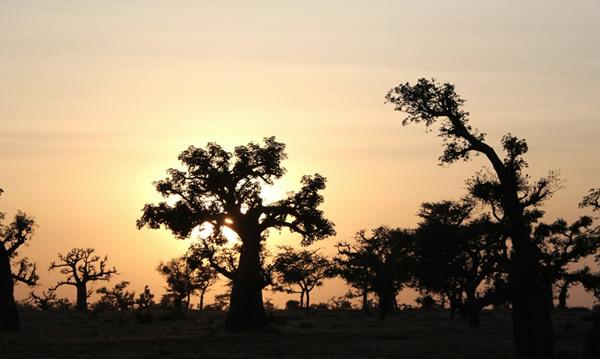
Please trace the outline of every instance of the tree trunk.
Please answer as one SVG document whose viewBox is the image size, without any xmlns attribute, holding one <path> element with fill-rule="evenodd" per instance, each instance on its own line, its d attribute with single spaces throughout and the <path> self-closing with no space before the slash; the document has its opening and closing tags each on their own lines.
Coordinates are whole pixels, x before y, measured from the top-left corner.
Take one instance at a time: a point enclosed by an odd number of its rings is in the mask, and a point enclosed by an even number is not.
<svg viewBox="0 0 600 359">
<path fill-rule="evenodd" d="M 204 297 L 206 290 L 202 290 L 200 294 L 199 303 L 199 310 L 203 310 L 204 306 L 203 304 L 204 300 Z"/>
<path fill-rule="evenodd" d="M 14 298 L 14 283 L 10 265 L 10 261 L 3 244 L 0 244 L 0 330 L 5 331 L 18 331 L 20 328 L 20 324 L 19 315 Z"/>
<path fill-rule="evenodd" d="M 301 294 L 300 297 L 300 302 L 299 306 L 300 308 L 304 308 L 304 300 L 305 292 L 303 289 L 300 294 Z"/>
<path fill-rule="evenodd" d="M 528 231 L 524 226 L 516 230 L 511 231 L 515 254 L 514 265 L 511 280 L 512 291 L 511 296 L 511 302 L 513 310 L 513 332 L 516 350 L 519 356 L 530 357 L 552 357 L 555 339 L 552 320 L 550 315 L 551 310 L 547 304 L 548 293 L 549 289 L 542 284 L 537 256 L 537 250 L 530 241 Z"/>
<path fill-rule="evenodd" d="M 226 327 L 228 331 L 235 332 L 246 331 L 260 328 L 266 324 L 266 314 L 264 308 L 262 295 L 263 279 L 261 272 L 260 254 L 261 248 L 260 244 L 261 238 L 259 234 L 253 236 L 243 237 L 242 245 L 238 268 L 235 274 L 231 295 L 230 305 L 226 320 Z"/>
<path fill-rule="evenodd" d="M 600 313 L 596 313 L 595 319 L 591 329 L 588 335 L 588 337 L 583 350 L 582 355 L 584 357 L 596 358 L 600 358 Z"/>
<path fill-rule="evenodd" d="M 467 292 L 467 299 L 466 306 L 467 311 L 468 323 L 470 327 L 477 327 L 480 325 L 479 316 L 481 310 L 480 306 L 477 302 L 477 299 L 475 295 L 475 291 L 468 289 Z"/>
<path fill-rule="evenodd" d="M 368 292 L 366 289 L 362 291 L 362 311 L 365 313 L 369 313 L 368 293 Z"/>
<path fill-rule="evenodd" d="M 84 282 L 85 283 L 81 283 L 76 286 L 77 294 L 76 306 L 76 310 L 80 312 L 87 312 L 88 307 L 87 306 L 87 300 L 88 296 L 87 292 L 86 283 Z"/>
<path fill-rule="evenodd" d="M 387 316 L 393 309 L 393 300 L 394 302 L 393 290 L 383 289 L 378 292 L 378 298 L 379 304 L 378 302 L 379 319 L 383 321 L 387 318 Z"/>
<path fill-rule="evenodd" d="M 558 304 L 557 308 L 561 310 L 563 310 L 567 308 L 567 300 L 568 294 L 569 284 L 570 283 L 566 282 L 561 286 L 558 298 Z"/>
<path fill-rule="evenodd" d="M 310 293 L 307 289 L 306 294 L 306 303 L 305 308 L 308 310 L 310 307 L 310 294 L 308 293 Z"/>
</svg>

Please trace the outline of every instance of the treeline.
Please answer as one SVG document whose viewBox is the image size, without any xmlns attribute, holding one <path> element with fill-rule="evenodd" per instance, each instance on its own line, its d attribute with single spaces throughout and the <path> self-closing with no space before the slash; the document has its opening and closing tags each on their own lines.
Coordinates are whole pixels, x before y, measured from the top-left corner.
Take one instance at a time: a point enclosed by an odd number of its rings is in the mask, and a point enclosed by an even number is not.
<svg viewBox="0 0 600 359">
<path fill-rule="evenodd" d="M 466 180 L 467 191 L 462 199 L 423 203 L 418 211 L 420 222 L 416 228 L 392 228 L 384 226 L 368 231 L 358 232 L 353 241 L 337 242 L 337 255 L 330 259 L 313 250 L 282 247 L 272 256 L 264 248 L 270 232 L 285 229 L 300 235 L 302 247 L 335 235 L 334 225 L 320 210 L 327 179 L 319 174 L 302 176 L 300 189 L 275 202 L 265 202 L 261 197 L 262 188 L 272 185 L 287 172 L 281 162 L 287 158 L 284 144 L 271 137 L 227 151 L 214 142 L 203 148 L 190 146 L 179 155 L 180 169 L 170 168 L 166 177 L 153 184 L 164 200 L 155 204 L 146 204 L 137 223 L 138 228 L 167 228 L 177 239 L 189 239 L 196 228 L 209 228 L 211 233 L 191 245 L 185 256 L 159 265 L 158 270 L 165 278 L 172 307 L 189 308 L 190 296 L 198 294 L 203 307 L 203 296 L 219 275 L 226 279 L 230 288 L 226 328 L 233 332 L 258 329 L 267 323 L 262 290 L 267 288 L 299 295 L 299 307 L 310 307 L 310 292 L 328 277 L 341 276 L 352 289 L 349 296 L 361 297 L 365 311 L 369 308 L 369 295 L 375 295 L 381 320 L 397 307 L 396 296 L 401 289 L 411 287 L 422 293 L 422 305 L 439 304 L 450 308 L 451 315 L 458 313 L 469 318 L 470 325 L 477 326 L 481 309 L 490 305 L 511 307 L 515 348 L 519 356 L 545 357 L 553 355 L 555 339 L 551 315 L 556 295 L 559 307 L 565 307 L 569 288 L 579 283 L 598 298 L 600 274 L 582 261 L 593 257 L 597 265 L 600 230 L 591 216 L 584 216 L 570 224 L 561 218 L 551 222 L 544 221 L 543 205 L 562 185 L 556 172 L 535 180 L 526 173 L 528 165 L 524 157 L 528 150 L 527 142 L 509 133 L 502 138 L 499 152 L 486 141 L 486 134 L 472 127 L 462 99 L 451 84 L 440 84 L 433 80 L 421 79 L 414 84 L 401 84 L 387 92 L 386 101 L 405 114 L 402 125 L 421 124 L 436 130 L 443 141 L 443 152 L 439 159 L 441 164 L 450 164 L 480 155 L 489 165 Z M 0 317 L 5 329 L 18 329 L 18 314 L 14 309 L 13 280 L 33 284 L 38 279 L 35 265 L 16 255 L 16 249 L 30 239 L 33 232 L 33 219 L 19 212 L 14 221 L 2 229 L 3 247 L 0 251 L 1 289 Z M 73 249 L 49 267 L 66 275 L 56 286 L 76 286 L 78 310 L 85 310 L 89 293 L 86 282 L 110 279 L 117 271 L 89 249 Z M 102 301 L 116 308 L 134 303 L 134 294 L 126 291 L 127 281 L 111 289 L 101 288 Z M 600 318 L 594 324 L 585 350 L 586 354 L 600 354 Z M 600 189 L 592 189 L 579 206 L 599 210 Z M 240 240 L 232 246 L 223 233 L 224 228 L 234 231 Z"/>
</svg>

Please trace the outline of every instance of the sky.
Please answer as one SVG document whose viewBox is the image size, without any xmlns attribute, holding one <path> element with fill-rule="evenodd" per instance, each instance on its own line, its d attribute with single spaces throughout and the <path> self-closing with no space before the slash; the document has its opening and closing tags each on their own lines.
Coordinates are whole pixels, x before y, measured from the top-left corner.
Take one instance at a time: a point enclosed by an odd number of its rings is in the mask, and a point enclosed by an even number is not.
<svg viewBox="0 0 600 359">
<path fill-rule="evenodd" d="M 4 189 L 0 209 L 11 216 L 19 208 L 34 216 L 38 226 L 33 242 L 20 252 L 36 261 L 42 278 L 38 291 L 57 282 L 59 275 L 45 271 L 52 259 L 74 247 L 93 247 L 122 273 L 112 283 L 127 279 L 138 293 L 147 284 L 159 295 L 165 285 L 155 269 L 158 263 L 183 254 L 190 242 L 176 240 L 167 231 L 139 230 L 134 226 L 144 204 L 159 200 L 151 182 L 163 178 L 167 169 L 178 165 L 177 155 L 189 145 L 203 146 L 211 140 L 229 148 L 273 135 L 287 144 L 287 174 L 271 192 L 274 197 L 299 188 L 300 176 L 317 172 L 329 178 L 323 210 L 336 225 L 337 235 L 311 246 L 333 255 L 335 242 L 350 239 L 356 231 L 383 225 L 413 227 L 417 222 L 416 212 L 421 202 L 460 198 L 465 192 L 464 180 L 486 163 L 481 159 L 439 167 L 440 139 L 418 126 L 401 127 L 402 115 L 383 103 L 386 92 L 396 84 L 424 77 L 453 83 L 466 102 L 472 124 L 488 134 L 488 141 L 495 146 L 506 132 L 528 139 L 530 174 L 535 178 L 553 170 L 559 171 L 565 187 L 546 204 L 546 222 L 561 216 L 569 221 L 590 212 L 578 209 L 576 205 L 589 188 L 600 186 L 600 167 L 598 163 L 600 124 L 600 29 L 598 1 L 439 0 L 407 1 L 178 1 L 0 0 L 0 187 Z M 336 279 L 314 291 L 313 303 L 346 293 L 343 283 Z M 578 287 L 571 294 L 570 305 L 592 305 L 593 298 Z M 283 233 L 268 241 L 271 249 L 283 244 L 299 245 L 297 237 Z M 267 292 L 265 296 L 281 306 L 290 296 Z M 17 298 L 23 298 L 30 290 L 19 285 Z M 409 303 L 415 295 L 407 292 L 400 300 Z M 223 290 L 217 288 L 208 294 L 207 302 Z M 58 293 L 73 298 L 72 287 Z"/>
</svg>

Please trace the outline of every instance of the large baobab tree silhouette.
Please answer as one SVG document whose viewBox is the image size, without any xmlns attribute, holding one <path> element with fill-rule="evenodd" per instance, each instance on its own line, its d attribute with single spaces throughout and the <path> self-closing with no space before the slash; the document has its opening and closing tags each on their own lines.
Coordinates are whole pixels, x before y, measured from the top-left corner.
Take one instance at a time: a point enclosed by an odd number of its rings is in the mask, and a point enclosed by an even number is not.
<svg viewBox="0 0 600 359">
<path fill-rule="evenodd" d="M 343 242 L 337 243 L 338 254 L 335 259 L 336 265 L 336 272 L 351 283 L 355 283 L 364 280 L 368 283 L 368 289 L 377 295 L 378 301 L 379 318 L 383 321 L 394 307 L 396 293 L 411 279 L 412 257 L 412 248 L 415 234 L 408 230 L 387 228 L 382 226 L 372 230 L 370 236 L 364 231 L 360 231 L 356 234 L 354 243 Z M 359 274 L 358 279 L 353 276 Z M 367 298 L 363 298 L 363 304 Z"/>
<path fill-rule="evenodd" d="M 520 356 L 543 357 L 552 356 L 555 340 L 554 330 L 549 308 L 546 304 L 547 292 L 540 274 L 539 251 L 531 239 L 531 228 L 526 213 L 526 208 L 550 196 L 554 190 L 552 178 L 543 178 L 532 185 L 523 170 L 528 166 L 522 156 L 529 150 L 526 141 L 508 134 L 502 138 L 502 146 L 507 155 L 503 159 L 485 140 L 485 134 L 474 129 L 469 123 L 469 113 L 463 109 L 464 101 L 455 91 L 454 85 L 448 83 L 440 84 L 433 80 L 419 79 L 416 84 L 403 83 L 391 89 L 386 96 L 387 102 L 395 105 L 395 110 L 407 113 L 401 124 L 422 123 L 428 128 L 438 123 L 438 132 L 444 143 L 444 150 L 440 158 L 440 163 L 449 164 L 461 160 L 468 160 L 471 155 L 480 154 L 486 157 L 494 172 L 492 177 L 486 179 L 478 188 L 496 196 L 514 251 L 514 256 L 511 262 L 511 299 L 514 320 L 513 325 L 515 346 Z"/>
<path fill-rule="evenodd" d="M 61 274 L 67 275 L 66 279 L 57 283 L 53 289 L 66 285 L 76 287 L 76 309 L 82 313 L 88 310 L 87 299 L 92 294 L 88 290 L 87 286 L 89 282 L 100 281 L 108 281 L 114 275 L 118 273 L 115 267 L 109 268 L 107 264 L 108 256 L 102 258 L 98 255 L 94 254 L 95 250 L 91 248 L 74 248 L 65 254 L 58 254 L 58 261 L 50 264 L 49 270 L 59 269 Z"/>
<path fill-rule="evenodd" d="M 276 255 L 273 262 L 273 270 L 274 278 L 272 286 L 274 290 L 300 294 L 300 307 L 310 308 L 310 292 L 316 287 L 321 286 L 326 278 L 333 277 L 334 273 L 332 263 L 324 256 L 318 253 L 318 250 L 296 250 L 289 246 L 280 246 L 281 252 Z"/>
<path fill-rule="evenodd" d="M 35 285 L 39 277 L 36 273 L 36 266 L 25 257 L 18 258 L 17 250 L 28 243 L 32 238 L 34 232 L 35 224 L 33 218 L 20 211 L 19 211 L 11 222 L 5 225 L 1 222 L 5 217 L 5 213 L 0 212 L 0 330 L 7 331 L 18 331 L 20 328 L 20 322 L 19 315 L 14 297 L 14 287 L 19 281 L 30 286 Z M 4 192 L 0 189 L 0 195 Z"/>
<path fill-rule="evenodd" d="M 230 305 L 225 326 L 231 331 L 250 330 L 264 325 L 266 321 L 262 295 L 264 277 L 261 268 L 261 258 L 262 242 L 267 238 L 269 229 L 288 229 L 303 236 L 301 243 L 305 245 L 334 234 L 333 224 L 325 218 L 319 207 L 324 200 L 320 193 L 325 187 L 325 178 L 318 174 L 302 177 L 301 189 L 276 202 L 266 203 L 261 197 L 261 190 L 283 176 L 287 170 L 280 164 L 286 157 L 284 144 L 276 141 L 274 137 L 264 138 L 264 145 L 253 143 L 236 147 L 233 152 L 228 152 L 216 143 L 210 143 L 204 148 L 190 147 L 178 156 L 185 170 L 168 169 L 168 177 L 155 183 L 156 189 L 166 200 L 157 204 L 145 204 L 142 216 L 137 222 L 138 228 L 147 227 L 157 229 L 164 225 L 179 239 L 189 238 L 195 228 L 209 223 L 216 234 L 226 226 L 237 234 L 241 241 L 239 261 L 234 274 Z M 220 238 L 218 234 L 211 238 Z"/>
</svg>

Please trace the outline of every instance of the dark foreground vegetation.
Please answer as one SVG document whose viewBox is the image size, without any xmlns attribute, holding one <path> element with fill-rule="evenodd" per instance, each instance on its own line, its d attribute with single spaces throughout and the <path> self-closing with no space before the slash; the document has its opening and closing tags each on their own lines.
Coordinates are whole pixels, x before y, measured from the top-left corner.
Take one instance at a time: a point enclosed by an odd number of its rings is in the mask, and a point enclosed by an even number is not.
<svg viewBox="0 0 600 359">
<path fill-rule="evenodd" d="M 269 324 L 260 331 L 242 334 L 230 334 L 225 330 L 224 315 L 217 311 L 191 311 L 182 316 L 175 316 L 169 311 L 153 310 L 150 323 L 131 313 L 122 314 L 114 312 L 84 314 L 72 311 L 64 312 L 52 312 L 26 311 L 22 313 L 23 328 L 21 333 L 5 333 L 0 338 L 3 358 L 239 358 L 256 357 L 383 358 L 390 357 L 413 358 L 507 358 L 515 354 L 512 339 L 512 320 L 509 312 L 502 310 L 484 311 L 481 316 L 481 327 L 474 329 L 466 325 L 462 319 L 451 319 L 446 311 L 409 309 L 390 316 L 387 321 L 381 322 L 376 315 L 366 315 L 358 311 L 312 310 L 307 313 L 300 310 L 273 311 L 268 314 Z M 585 319 L 591 314 L 588 310 L 570 309 L 554 313 L 556 339 L 556 358 L 578 358 L 591 323 Z"/>
</svg>

